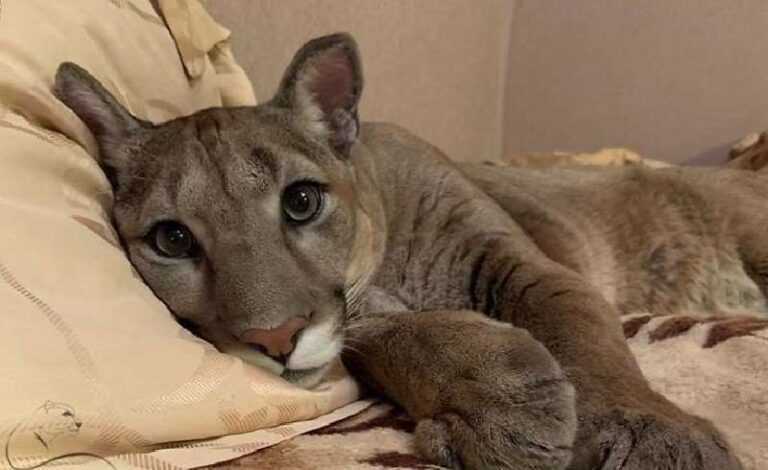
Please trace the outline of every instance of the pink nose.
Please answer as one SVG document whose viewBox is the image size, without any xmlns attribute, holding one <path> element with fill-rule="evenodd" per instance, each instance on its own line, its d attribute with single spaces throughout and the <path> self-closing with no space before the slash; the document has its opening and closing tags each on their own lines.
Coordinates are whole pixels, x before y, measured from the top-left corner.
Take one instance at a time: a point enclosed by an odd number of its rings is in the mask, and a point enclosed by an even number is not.
<svg viewBox="0 0 768 470">
<path fill-rule="evenodd" d="M 274 329 L 250 329 L 245 331 L 241 336 L 241 341 L 262 347 L 269 356 L 284 360 L 293 350 L 295 346 L 294 340 L 297 334 L 308 325 L 308 320 L 298 317 L 293 317 Z"/>
</svg>

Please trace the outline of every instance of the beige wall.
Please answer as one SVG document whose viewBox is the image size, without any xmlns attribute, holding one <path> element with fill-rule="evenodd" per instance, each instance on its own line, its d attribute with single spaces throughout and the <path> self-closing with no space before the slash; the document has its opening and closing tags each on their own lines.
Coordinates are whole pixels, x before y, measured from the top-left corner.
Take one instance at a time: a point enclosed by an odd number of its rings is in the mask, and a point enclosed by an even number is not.
<svg viewBox="0 0 768 470">
<path fill-rule="evenodd" d="M 721 161 L 731 143 L 750 131 L 768 129 L 768 3 L 764 0 L 588 0 L 571 1 L 549 0 L 521 0 L 516 11 L 510 53 L 510 73 L 508 81 L 505 149 L 509 151 L 587 150 L 602 146 L 630 146 L 647 156 L 672 161 Z"/>
<path fill-rule="evenodd" d="M 556 150 L 586 151 L 608 146 L 627 146 L 650 157 L 673 161 L 722 162 L 729 144 L 750 132 L 768 128 L 768 0 L 230 0 L 207 0 L 213 15 L 233 30 L 234 51 L 254 81 L 258 97 L 268 99 L 292 53 L 309 37 L 340 30 L 352 31 L 361 44 L 367 81 L 362 110 L 363 119 L 396 121 L 444 148 L 454 159 L 477 160 L 499 158 L 502 154 Z"/>
<path fill-rule="evenodd" d="M 208 9 L 216 18 L 233 31 L 233 51 L 252 79 L 258 99 L 265 100 L 271 96 L 284 69 L 295 51 L 311 37 L 338 31 L 350 31 L 360 44 L 366 81 L 361 111 L 361 119 L 394 121 L 414 131 L 442 148 L 455 158 L 480 160 L 498 157 L 502 144 L 501 130 L 506 49 L 514 3 L 504 0 L 369 0 L 207 0 Z"/>
</svg>

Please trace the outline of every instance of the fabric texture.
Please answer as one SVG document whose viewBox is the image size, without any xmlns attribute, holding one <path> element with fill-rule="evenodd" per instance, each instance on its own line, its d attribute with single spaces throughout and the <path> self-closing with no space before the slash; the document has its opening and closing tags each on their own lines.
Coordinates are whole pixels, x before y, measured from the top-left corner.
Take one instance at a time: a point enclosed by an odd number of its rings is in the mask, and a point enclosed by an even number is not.
<svg viewBox="0 0 768 470">
<path fill-rule="evenodd" d="M 201 452 L 179 442 L 257 430 L 321 416 L 353 401 L 359 393 L 356 385 L 341 369 L 313 391 L 304 391 L 267 372 L 220 353 L 179 326 L 132 269 L 110 224 L 111 190 L 98 164 L 96 142 L 81 121 L 50 93 L 54 75 L 61 61 L 73 61 L 90 70 L 134 115 L 157 122 L 213 106 L 255 104 L 252 87 L 230 53 L 229 32 L 212 20 L 196 0 L 160 0 L 161 17 L 148 0 L 0 0 L 0 221 L 0 306 L 0 468 L 30 467 L 54 458 L 56 464 L 71 463 L 72 468 L 107 468 L 106 461 L 89 456 L 60 460 L 72 451 L 115 456 L 113 468 L 188 468 L 230 459 L 354 411 L 349 409 L 318 421 L 233 440 L 211 442 L 216 451 Z M 170 446 L 175 450 L 149 456 L 138 454 Z"/>
</svg>

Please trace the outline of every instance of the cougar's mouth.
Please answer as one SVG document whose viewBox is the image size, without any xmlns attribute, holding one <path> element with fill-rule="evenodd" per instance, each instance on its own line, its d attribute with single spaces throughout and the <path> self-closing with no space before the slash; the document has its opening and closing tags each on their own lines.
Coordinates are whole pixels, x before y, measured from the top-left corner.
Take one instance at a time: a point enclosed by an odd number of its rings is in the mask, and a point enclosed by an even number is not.
<svg viewBox="0 0 768 470">
<path fill-rule="evenodd" d="M 235 336 L 228 332 L 220 329 L 214 330 L 206 330 L 206 334 L 201 336 L 205 339 L 211 342 L 220 352 L 238 357 L 244 362 L 250 365 L 264 369 L 276 375 L 282 375 L 286 369 L 285 365 L 279 362 L 264 352 L 257 346 L 239 341 Z"/>
<path fill-rule="evenodd" d="M 282 362 L 266 354 L 263 347 L 243 342 L 221 325 L 212 325 L 204 327 L 195 325 L 191 330 L 194 334 L 213 344 L 220 352 L 238 357 L 246 363 L 269 371 L 300 387 L 311 388 L 320 383 L 341 351 L 343 339 L 335 319 L 329 318 L 309 325 L 297 336 L 293 350 L 283 358 Z M 188 322 L 184 322 L 184 327 L 189 327 Z"/>
</svg>

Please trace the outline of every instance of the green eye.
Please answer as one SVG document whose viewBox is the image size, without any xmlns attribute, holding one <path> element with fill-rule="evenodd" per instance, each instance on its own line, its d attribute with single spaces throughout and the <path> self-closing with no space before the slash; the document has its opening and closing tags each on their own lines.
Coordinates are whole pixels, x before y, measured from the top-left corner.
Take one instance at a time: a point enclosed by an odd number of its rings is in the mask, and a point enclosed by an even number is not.
<svg viewBox="0 0 768 470">
<path fill-rule="evenodd" d="M 295 223 L 306 223 L 314 219 L 322 211 L 324 193 L 319 185 L 311 182 L 300 182 L 291 185 L 285 189 L 282 199 L 282 204 L 283 212 L 288 221 Z"/>
<path fill-rule="evenodd" d="M 195 257 L 198 252 L 198 244 L 191 232 L 186 226 L 180 223 L 172 221 L 165 221 L 156 224 L 150 233 L 148 242 L 159 255 L 169 258 L 188 258 Z"/>
</svg>

